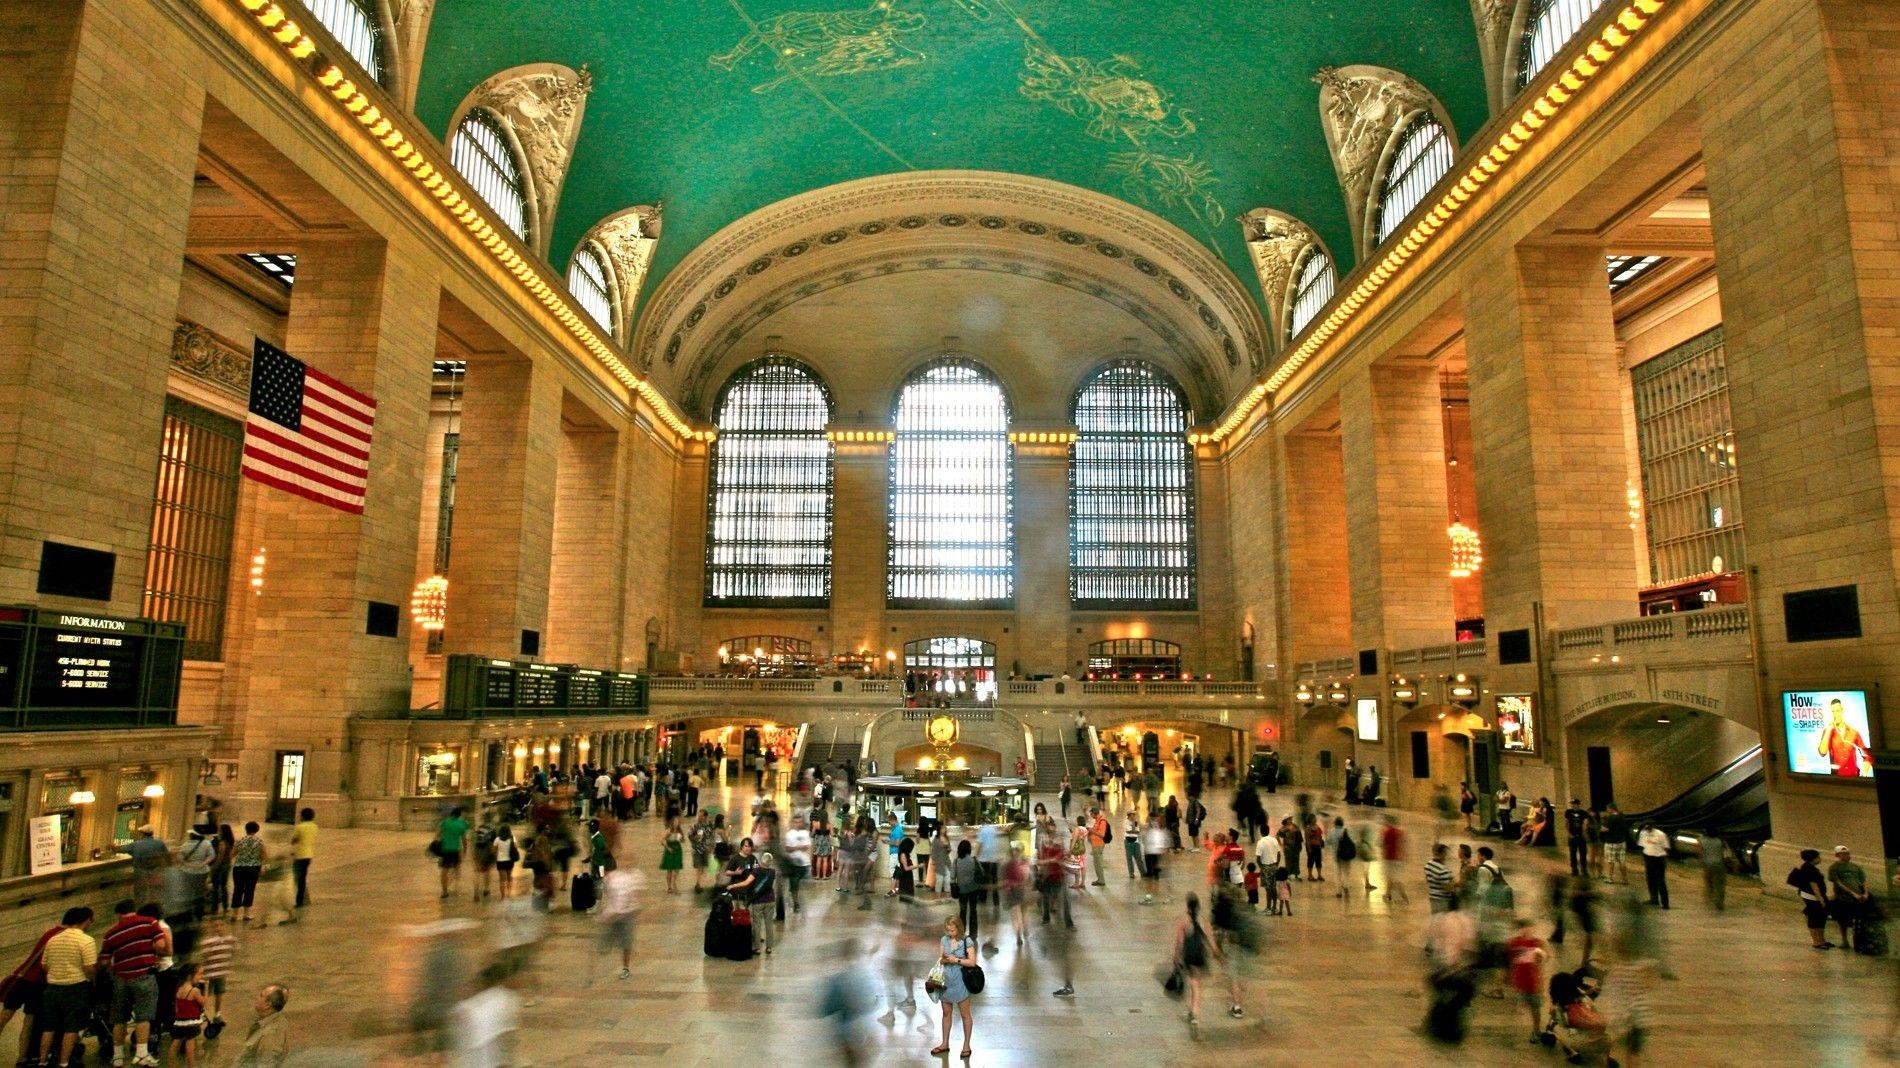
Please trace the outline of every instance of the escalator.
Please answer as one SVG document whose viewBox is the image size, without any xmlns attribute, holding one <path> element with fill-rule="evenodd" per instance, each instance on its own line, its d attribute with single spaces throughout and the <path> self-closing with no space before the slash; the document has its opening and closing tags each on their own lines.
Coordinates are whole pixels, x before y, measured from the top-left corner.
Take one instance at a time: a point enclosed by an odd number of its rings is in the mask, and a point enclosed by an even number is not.
<svg viewBox="0 0 1900 1068">
<path fill-rule="evenodd" d="M 1630 814 L 1629 825 L 1633 831 L 1652 822 L 1670 834 L 1677 852 L 1699 856 L 1702 838 L 1712 836 L 1724 840 L 1747 872 L 1754 869 L 1756 849 L 1770 834 L 1768 798 L 1762 750 L 1759 746 L 1751 748 L 1732 762 L 1667 803 L 1646 812 Z"/>
</svg>

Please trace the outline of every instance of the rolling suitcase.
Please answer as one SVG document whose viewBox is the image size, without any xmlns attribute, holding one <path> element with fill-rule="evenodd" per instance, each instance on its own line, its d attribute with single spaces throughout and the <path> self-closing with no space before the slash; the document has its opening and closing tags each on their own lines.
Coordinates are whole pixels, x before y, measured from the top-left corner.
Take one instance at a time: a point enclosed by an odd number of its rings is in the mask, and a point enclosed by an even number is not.
<svg viewBox="0 0 1900 1068">
<path fill-rule="evenodd" d="M 594 877 L 588 873 L 578 873 L 573 876 L 570 882 L 570 905 L 573 912 L 585 912 L 592 909 L 596 901 L 596 889 Z"/>
<path fill-rule="evenodd" d="M 753 933 L 749 908 L 741 911 L 745 906 L 739 906 L 733 909 L 731 919 L 727 925 L 725 958 L 735 961 L 747 961 L 753 957 Z"/>
<path fill-rule="evenodd" d="M 719 894 L 714 897 L 704 928 L 703 945 L 704 955 L 711 957 L 721 957 L 725 956 L 730 920 L 731 907 L 729 899 L 723 894 Z"/>
</svg>

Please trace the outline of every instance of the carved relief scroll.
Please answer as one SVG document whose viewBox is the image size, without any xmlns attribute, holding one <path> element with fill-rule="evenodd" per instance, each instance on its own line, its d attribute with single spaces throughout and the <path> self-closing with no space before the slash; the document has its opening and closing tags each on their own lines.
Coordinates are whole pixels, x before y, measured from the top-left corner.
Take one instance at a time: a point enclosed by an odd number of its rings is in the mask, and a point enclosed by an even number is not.
<svg viewBox="0 0 1900 1068">
<path fill-rule="evenodd" d="M 1363 252 L 1368 244 L 1366 224 L 1382 157 L 1395 132 L 1422 110 L 1434 110 L 1432 96 L 1418 83 L 1402 73 L 1375 66 L 1356 65 L 1338 68 L 1322 68 L 1312 79 L 1321 85 L 1320 100 L 1321 121 L 1345 198 L 1356 247 Z"/>
<path fill-rule="evenodd" d="M 603 251 L 609 267 L 617 304 L 622 311 L 615 332 L 616 339 L 624 345 L 630 343 L 634 312 L 644 280 L 650 268 L 661 231 L 662 205 L 635 205 L 599 222 L 582 242 L 595 244 Z M 646 370 L 651 357 L 643 354 L 641 372 Z"/>
<path fill-rule="evenodd" d="M 1286 318 L 1296 269 L 1307 249 L 1319 244 L 1316 234 L 1302 222 L 1278 211 L 1262 208 L 1246 212 L 1240 219 L 1249 252 L 1259 280 L 1272 328 L 1270 343 L 1276 352 L 1282 346 L 1288 332 Z"/>
<path fill-rule="evenodd" d="M 506 70 L 484 81 L 471 93 L 456 119 L 478 105 L 493 114 L 513 135 L 525 163 L 532 244 L 545 255 L 548 236 L 593 81 L 585 66 L 579 71 L 555 64 L 532 64 Z"/>
</svg>

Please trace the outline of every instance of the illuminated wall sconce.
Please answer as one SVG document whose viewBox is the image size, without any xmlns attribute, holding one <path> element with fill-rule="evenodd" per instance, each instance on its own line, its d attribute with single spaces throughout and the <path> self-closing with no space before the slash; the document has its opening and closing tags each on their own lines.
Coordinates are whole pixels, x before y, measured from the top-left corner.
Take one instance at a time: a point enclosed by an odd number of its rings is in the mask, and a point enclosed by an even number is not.
<svg viewBox="0 0 1900 1068">
<path fill-rule="evenodd" d="M 266 549 L 260 546 L 251 561 L 249 583 L 255 595 L 261 595 L 264 584 L 264 578 L 267 560 Z"/>
<path fill-rule="evenodd" d="M 1350 698 L 1350 693 L 1347 688 L 1334 682 L 1329 688 L 1328 697 L 1332 703 L 1344 706 Z"/>
<path fill-rule="evenodd" d="M 1394 678 L 1391 693 L 1394 700 L 1408 707 L 1415 707 L 1419 698 L 1419 692 L 1417 686 L 1407 679 L 1401 676 Z"/>
<path fill-rule="evenodd" d="M 82 786 L 69 794 L 68 803 L 75 806 L 95 803 L 97 799 L 93 791 Z"/>
<path fill-rule="evenodd" d="M 516 745 L 512 751 L 513 757 L 517 759 L 525 758 L 528 754 L 528 749 L 522 745 Z"/>
<path fill-rule="evenodd" d="M 1475 706 L 1478 700 L 1479 688 L 1477 681 L 1461 673 L 1448 678 L 1447 694 L 1451 702 L 1469 707 Z"/>
<path fill-rule="evenodd" d="M 164 786 L 157 782 L 152 782 L 145 786 L 142 791 L 142 796 L 149 799 L 158 799 L 164 797 L 166 792 Z"/>
<path fill-rule="evenodd" d="M 411 607 L 412 620 L 424 631 L 436 632 L 445 629 L 446 618 L 448 582 L 445 576 L 431 575 L 418 583 L 412 592 Z"/>
<path fill-rule="evenodd" d="M 1300 682 L 1294 696 L 1296 701 L 1305 706 L 1311 706 L 1316 700 L 1315 694 L 1308 684 Z"/>
</svg>

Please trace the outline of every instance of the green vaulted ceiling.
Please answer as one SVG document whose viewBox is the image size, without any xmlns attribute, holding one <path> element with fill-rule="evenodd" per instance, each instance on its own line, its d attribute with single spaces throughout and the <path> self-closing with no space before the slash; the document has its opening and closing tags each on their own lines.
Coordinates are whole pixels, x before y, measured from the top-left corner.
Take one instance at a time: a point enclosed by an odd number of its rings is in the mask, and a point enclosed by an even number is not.
<svg viewBox="0 0 1900 1068">
<path fill-rule="evenodd" d="M 562 267 L 580 236 L 602 217 L 629 206 L 664 201 L 665 229 L 647 291 L 697 245 L 737 217 L 785 198 L 838 182 L 909 170 L 972 169 L 1021 173 L 1094 189 L 1149 208 L 1211 247 L 1250 288 L 1256 285 L 1236 217 L 1255 207 L 1277 208 L 1308 222 L 1350 269 L 1348 220 L 1320 126 L 1315 70 L 1363 62 L 1397 69 L 1419 80 L 1442 101 L 1462 137 L 1486 121 L 1483 79 L 1469 0 L 705 0 L 578 0 L 533 4 L 509 0 L 454 0 L 437 5 L 427 42 L 418 101 L 419 116 L 440 134 L 469 90 L 499 70 L 536 61 L 590 68 L 595 80 L 549 246 Z"/>
</svg>

